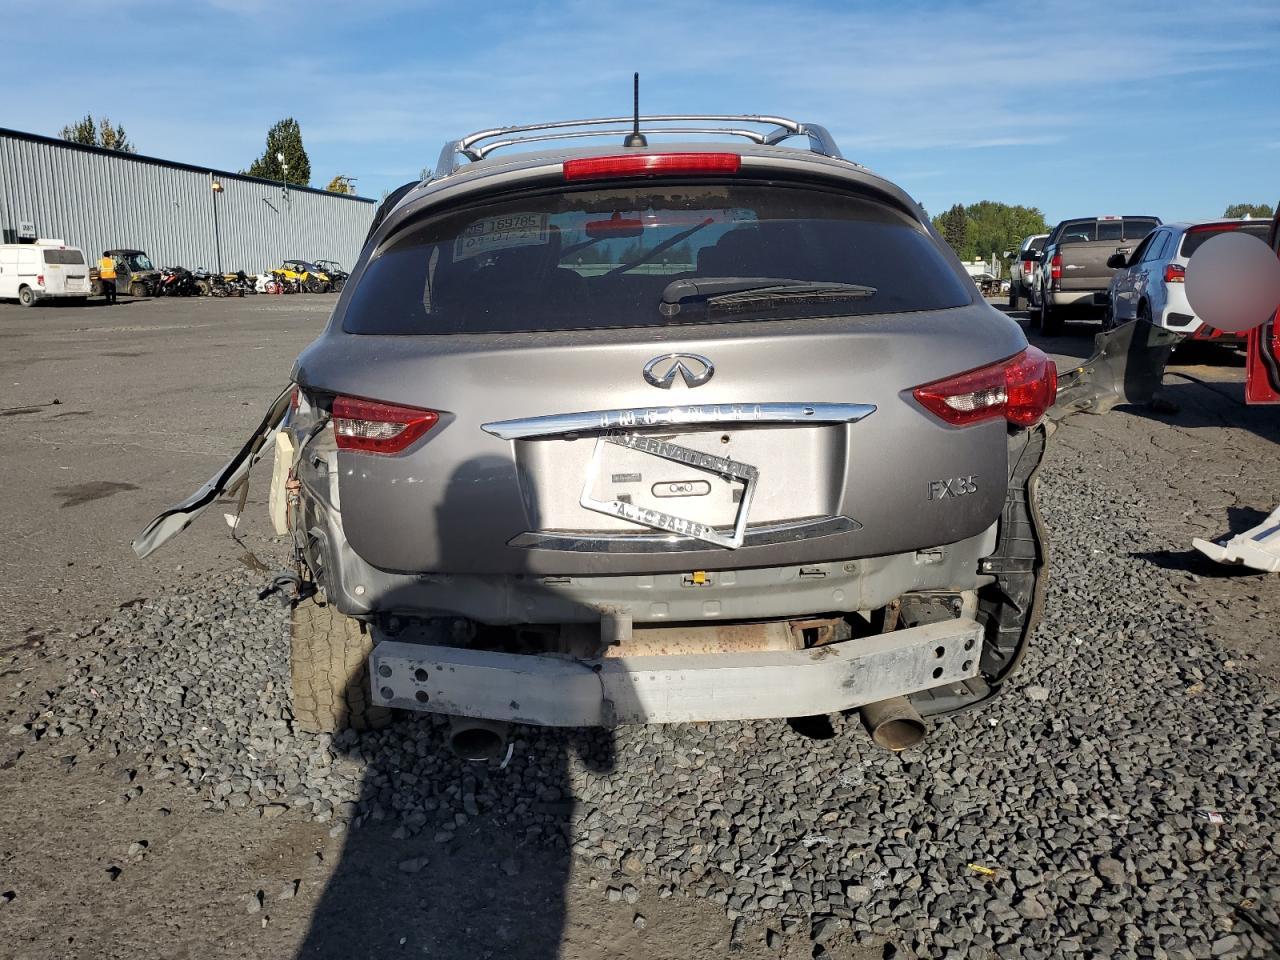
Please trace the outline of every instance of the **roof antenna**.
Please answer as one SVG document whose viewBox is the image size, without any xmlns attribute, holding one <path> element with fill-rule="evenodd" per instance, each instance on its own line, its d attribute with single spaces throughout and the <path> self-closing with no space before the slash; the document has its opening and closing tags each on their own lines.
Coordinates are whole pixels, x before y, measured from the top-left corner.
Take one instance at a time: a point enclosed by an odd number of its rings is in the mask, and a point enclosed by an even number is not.
<svg viewBox="0 0 1280 960">
<path fill-rule="evenodd" d="M 640 131 L 639 92 L 639 73 L 635 72 L 633 76 L 633 130 L 624 140 L 624 147 L 647 147 L 648 143 L 646 138 Z"/>
</svg>

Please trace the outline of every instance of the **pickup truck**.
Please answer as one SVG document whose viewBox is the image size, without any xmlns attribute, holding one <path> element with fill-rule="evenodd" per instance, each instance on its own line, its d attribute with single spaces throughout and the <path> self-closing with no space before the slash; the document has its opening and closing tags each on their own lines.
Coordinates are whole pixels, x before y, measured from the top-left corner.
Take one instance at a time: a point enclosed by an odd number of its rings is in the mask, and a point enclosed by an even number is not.
<svg viewBox="0 0 1280 960">
<path fill-rule="evenodd" d="M 1041 327 L 1047 336 L 1062 333 L 1066 308 L 1090 308 L 1099 311 L 1105 304 L 1105 298 L 1114 270 L 1107 266 L 1107 260 L 1116 252 L 1129 254 L 1138 241 L 1161 224 L 1160 218 L 1149 216 L 1105 216 L 1064 220 L 1055 226 L 1044 243 L 1030 290 L 1030 323 L 1032 327 Z"/>
</svg>

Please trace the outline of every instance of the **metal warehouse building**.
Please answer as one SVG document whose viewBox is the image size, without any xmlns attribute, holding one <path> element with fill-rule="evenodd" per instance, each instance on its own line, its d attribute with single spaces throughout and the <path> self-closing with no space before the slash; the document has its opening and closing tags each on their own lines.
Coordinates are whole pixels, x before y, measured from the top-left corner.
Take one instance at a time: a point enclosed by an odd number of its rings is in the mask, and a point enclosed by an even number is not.
<svg viewBox="0 0 1280 960">
<path fill-rule="evenodd" d="M 337 260 L 350 269 L 361 248 L 377 207 L 372 200 L 291 185 L 286 192 L 281 183 L 202 167 L 69 143 L 62 140 L 0 128 L 0 226 L 5 244 L 35 237 L 58 238 L 85 249 L 91 260 L 110 248 L 141 248 L 158 265 L 179 265 L 192 269 L 258 272 L 275 267 L 285 258 Z"/>
</svg>

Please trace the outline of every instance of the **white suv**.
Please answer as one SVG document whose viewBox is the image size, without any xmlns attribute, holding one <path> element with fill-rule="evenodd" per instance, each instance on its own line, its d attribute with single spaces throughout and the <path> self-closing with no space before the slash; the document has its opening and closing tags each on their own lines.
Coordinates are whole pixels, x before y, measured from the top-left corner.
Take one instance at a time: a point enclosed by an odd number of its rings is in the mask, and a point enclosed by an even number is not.
<svg viewBox="0 0 1280 960">
<path fill-rule="evenodd" d="M 1266 243 L 1270 223 L 1265 220 L 1236 219 L 1192 223 L 1184 222 L 1164 224 L 1148 234 L 1128 258 L 1118 252 L 1108 260 L 1108 266 L 1117 267 L 1108 291 L 1104 330 L 1137 318 L 1145 319 L 1155 325 L 1198 339 L 1220 339 L 1223 333 L 1204 324 L 1194 313 L 1187 302 L 1184 284 L 1185 268 L 1192 254 L 1209 238 L 1225 231 L 1242 231 L 1257 236 Z"/>
</svg>

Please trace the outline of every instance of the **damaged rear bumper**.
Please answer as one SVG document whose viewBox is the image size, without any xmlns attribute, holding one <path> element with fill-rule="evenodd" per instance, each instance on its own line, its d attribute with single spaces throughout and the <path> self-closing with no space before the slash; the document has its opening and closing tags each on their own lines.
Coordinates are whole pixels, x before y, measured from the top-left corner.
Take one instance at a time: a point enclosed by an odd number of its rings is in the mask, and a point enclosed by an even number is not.
<svg viewBox="0 0 1280 960">
<path fill-rule="evenodd" d="M 960 683 L 978 674 L 984 628 L 972 619 L 953 619 L 850 641 L 801 650 L 665 656 L 639 656 L 584 660 L 555 656 L 514 654 L 386 640 L 377 644 L 368 659 L 374 704 L 418 711 L 549 726 L 611 726 L 621 723 L 656 723 L 781 718 L 831 713 L 942 685 Z"/>
</svg>

